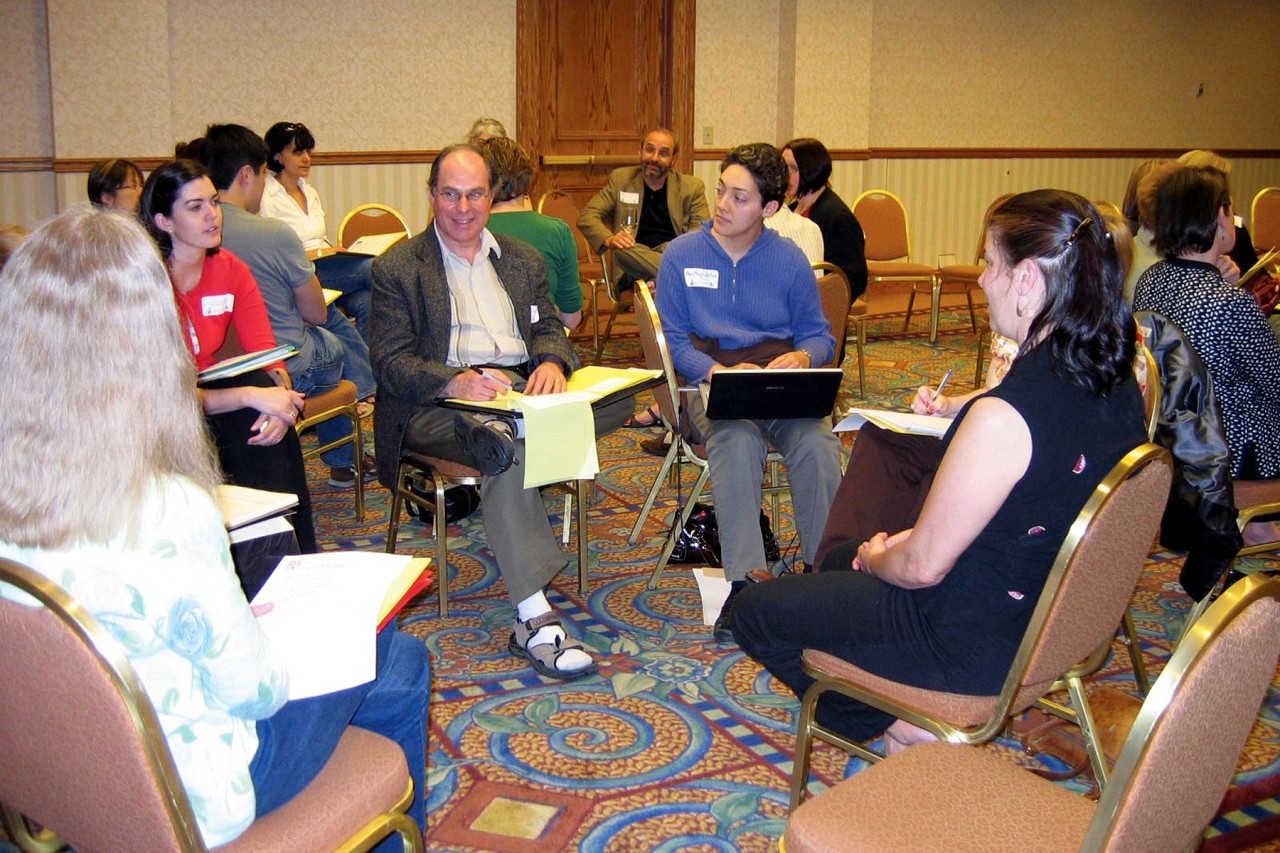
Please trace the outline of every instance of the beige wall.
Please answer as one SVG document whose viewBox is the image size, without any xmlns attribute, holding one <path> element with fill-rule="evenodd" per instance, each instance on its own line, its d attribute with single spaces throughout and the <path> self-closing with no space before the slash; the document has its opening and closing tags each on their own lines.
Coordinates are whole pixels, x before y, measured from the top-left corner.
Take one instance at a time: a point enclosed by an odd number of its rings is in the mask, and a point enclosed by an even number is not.
<svg viewBox="0 0 1280 853">
<path fill-rule="evenodd" d="M 835 149 L 952 148 L 1181 148 L 1195 145 L 1280 150 L 1280 126 L 1271 115 L 1280 93 L 1280 5 L 1276 0 L 1079 0 L 1071 5 L 1037 0 L 697 0 L 694 149 L 702 147 L 703 127 L 713 127 L 713 147 L 813 134 Z M 515 0 L 379 0 L 315 0 L 304 7 L 275 0 L 0 0 L 0 168 L 19 157 L 168 156 L 175 141 L 199 134 L 208 121 L 237 121 L 262 130 L 278 119 L 306 121 L 323 151 L 432 150 L 458 138 L 477 115 L 492 115 L 515 126 Z M 835 183 L 847 200 L 867 186 L 920 187 L 903 193 L 913 210 L 931 210 L 959 234 L 971 230 L 962 210 L 1036 175 L 1093 193 L 1096 174 L 1126 173 L 1136 158 L 1095 158 L 1083 161 L 942 159 L 916 165 L 887 151 L 874 160 L 839 163 Z M 380 200 L 403 208 L 414 223 L 425 206 L 418 168 L 395 166 L 328 166 L 313 173 L 333 220 L 357 201 Z M 0 172 L 0 220 L 33 224 L 83 196 L 83 176 L 38 170 Z M 1236 192 L 1243 201 L 1260 185 L 1280 183 L 1280 160 L 1259 160 L 1254 174 L 1236 167 Z M 916 240 L 921 251 L 958 249 L 926 239 Z M 254 27 L 259 39 L 225 41 Z M 714 163 L 697 168 L 714 186 Z M 1097 192 L 1117 196 L 1110 177 Z"/>
<path fill-rule="evenodd" d="M 460 138 L 476 115 L 492 115 L 515 125 L 515 0 L 488 0 L 467 4 L 443 0 L 386 0 L 376 3 L 316 0 L 303 5 L 275 0 L 0 0 L 4 23 L 0 28 L 0 73 L 7 82 L 1 97 L 0 158 L 41 155 L 68 158 L 167 156 L 176 141 L 198 135 L 209 121 L 235 121 L 262 131 L 277 120 L 302 120 L 312 128 L 323 151 L 434 149 Z M 483 62 L 475 58 L 496 46 Z"/>
<path fill-rule="evenodd" d="M 0 79 L 5 82 L 0 87 L 0 157 L 13 158 L 53 156 L 49 91 L 48 39 L 43 0 L 0 0 Z"/>
<path fill-rule="evenodd" d="M 875 0 L 872 26 L 870 141 L 871 147 L 1039 147 L 1280 148 L 1273 104 L 1280 103 L 1280 3 L 1269 0 L 1078 0 L 1067 4 L 1045 0 Z"/>
</svg>

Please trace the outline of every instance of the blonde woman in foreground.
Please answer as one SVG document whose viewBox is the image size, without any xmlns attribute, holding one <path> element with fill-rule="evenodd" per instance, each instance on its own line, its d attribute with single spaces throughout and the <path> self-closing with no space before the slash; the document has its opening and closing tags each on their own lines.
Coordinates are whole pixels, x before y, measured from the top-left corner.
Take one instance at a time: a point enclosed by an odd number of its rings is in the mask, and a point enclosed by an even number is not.
<svg viewBox="0 0 1280 853">
<path fill-rule="evenodd" d="M 288 703 L 288 676 L 251 612 L 232 565 L 222 514 L 210 494 L 220 475 L 196 394 L 195 365 L 185 348 L 168 275 L 150 239 L 134 219 L 87 208 L 65 213 L 35 231 L 16 250 L 0 276 L 0 309 L 15 320 L 0 341 L 0 361 L 11 368 L 0 373 L 0 465 L 8 474 L 0 498 L 0 556 L 26 564 L 62 586 L 120 642 L 153 702 L 205 843 L 211 848 L 237 838 L 254 819 L 289 801 L 318 773 L 348 723 L 393 737 L 404 748 L 419 796 L 409 814 L 422 823 L 428 666 L 424 645 L 391 629 L 379 636 L 377 678 L 354 689 Z M 64 351 L 67 340 L 95 341 L 92 358 L 44 357 Z M 41 388 L 44 405 L 26 405 L 32 387 Z M 0 583 L 0 595 L 28 601 L 22 593 Z"/>
</svg>

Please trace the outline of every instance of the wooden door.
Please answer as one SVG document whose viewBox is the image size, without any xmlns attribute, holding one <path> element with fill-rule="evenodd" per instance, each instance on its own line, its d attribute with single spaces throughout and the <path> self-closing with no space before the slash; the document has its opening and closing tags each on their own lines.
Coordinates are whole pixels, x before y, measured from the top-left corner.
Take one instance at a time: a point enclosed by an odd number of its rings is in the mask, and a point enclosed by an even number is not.
<svg viewBox="0 0 1280 853">
<path fill-rule="evenodd" d="M 517 138 L 538 164 L 539 172 L 531 197 L 535 202 L 549 188 L 565 189 L 581 208 L 604 183 L 611 168 L 639 163 L 639 151 L 646 131 L 658 127 L 672 128 L 682 143 L 675 168 L 688 173 L 692 163 L 694 40 L 694 0 L 518 0 L 517 71 L 518 79 Z"/>
</svg>

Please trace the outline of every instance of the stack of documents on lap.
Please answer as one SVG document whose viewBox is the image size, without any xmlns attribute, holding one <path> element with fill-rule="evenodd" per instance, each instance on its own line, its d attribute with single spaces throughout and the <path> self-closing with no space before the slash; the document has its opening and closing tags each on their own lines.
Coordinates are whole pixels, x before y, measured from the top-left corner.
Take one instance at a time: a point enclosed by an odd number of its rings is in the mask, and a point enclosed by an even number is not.
<svg viewBox="0 0 1280 853">
<path fill-rule="evenodd" d="M 221 484 L 216 487 L 215 499 L 223 513 L 227 529 L 234 529 L 267 517 L 280 514 L 295 507 L 298 503 L 297 495 L 290 493 L 276 492 L 245 487 L 232 484 Z"/>
<path fill-rule="evenodd" d="M 1255 264 L 1242 274 L 1239 279 L 1238 285 L 1242 286 L 1246 284 L 1259 273 L 1265 270 L 1268 265 L 1280 255 L 1280 248 L 1273 248 L 1262 255 Z"/>
<path fill-rule="evenodd" d="M 919 415 L 912 413 L 854 408 L 835 426 L 834 431 L 838 432 L 859 430 L 864 424 L 869 422 L 883 429 L 899 433 L 942 437 L 953 422 L 953 418 L 931 415 Z"/>
<path fill-rule="evenodd" d="M 270 364 L 288 359 L 296 354 L 296 348 L 291 345 L 284 345 L 273 348 L 235 356 L 219 362 L 198 373 L 198 382 L 204 382 L 235 377 Z"/>
<path fill-rule="evenodd" d="M 361 237 L 352 242 L 350 246 L 345 247 L 345 251 L 352 254 L 359 254 L 373 256 L 379 256 L 397 243 L 406 238 L 406 231 L 396 231 L 383 234 L 367 235 Z"/>
<path fill-rule="evenodd" d="M 554 403 L 560 398 L 568 400 L 585 399 L 593 405 L 605 405 L 658 383 L 662 376 L 662 371 L 639 368 L 614 368 L 595 366 L 585 366 L 573 372 L 567 382 L 566 390 L 560 394 L 537 395 L 537 400 Z M 469 410 L 510 412 L 515 417 L 522 416 L 526 400 L 532 399 L 529 395 L 513 390 L 499 396 L 493 400 L 480 402 L 449 398 L 443 401 L 444 406 Z"/>
<path fill-rule="evenodd" d="M 305 698 L 343 690 L 373 680 L 376 668 L 376 632 L 405 602 L 430 581 L 429 560 L 402 555 L 361 552 L 324 552 L 313 554 L 284 557 L 252 601 L 259 624 L 275 649 L 287 662 L 290 680 L 289 699 Z"/>
<path fill-rule="evenodd" d="M 659 383 L 662 371 L 636 368 L 614 368 L 587 366 L 574 371 L 568 381 L 566 392 L 552 394 L 528 395 L 512 390 L 490 401 L 478 402 L 450 398 L 441 402 L 446 407 L 483 412 L 502 412 L 521 419 L 518 435 L 525 439 L 524 486 L 528 488 L 572 480 L 592 479 L 599 471 L 592 406 L 606 405 Z"/>
</svg>

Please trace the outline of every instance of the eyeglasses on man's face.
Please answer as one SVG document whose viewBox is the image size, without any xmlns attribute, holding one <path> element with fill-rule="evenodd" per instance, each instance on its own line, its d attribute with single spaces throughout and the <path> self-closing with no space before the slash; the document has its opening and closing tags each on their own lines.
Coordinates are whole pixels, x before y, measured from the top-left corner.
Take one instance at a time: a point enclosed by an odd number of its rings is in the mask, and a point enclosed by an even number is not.
<svg viewBox="0 0 1280 853">
<path fill-rule="evenodd" d="M 464 198 L 471 204 L 477 204 L 489 197 L 489 190 L 477 188 L 465 191 L 452 188 L 444 188 L 435 193 L 436 198 L 448 205 L 456 205 Z"/>
</svg>

